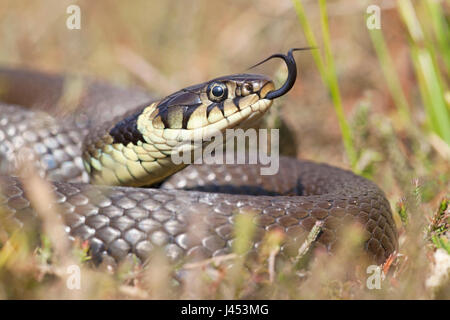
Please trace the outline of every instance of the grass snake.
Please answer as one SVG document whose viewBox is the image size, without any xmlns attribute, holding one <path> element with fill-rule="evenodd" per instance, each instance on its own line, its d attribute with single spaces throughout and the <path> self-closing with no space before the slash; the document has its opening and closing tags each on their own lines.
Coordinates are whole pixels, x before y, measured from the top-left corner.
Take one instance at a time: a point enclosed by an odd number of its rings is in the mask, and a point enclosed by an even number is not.
<svg viewBox="0 0 450 320">
<path fill-rule="evenodd" d="M 256 74 L 239 74 L 222 77 L 183 89 L 159 100 L 154 100 L 147 91 L 136 88 L 123 88 L 101 81 L 20 69 L 0 68 L 0 168 L 1 204 L 19 224 L 36 215 L 20 179 L 11 175 L 19 158 L 33 164 L 37 172 L 51 183 L 56 201 L 70 237 L 89 241 L 90 253 L 95 261 L 117 262 L 132 255 L 145 262 L 155 247 L 162 247 L 170 259 L 200 255 L 205 258 L 229 253 L 233 242 L 233 226 L 236 214 L 252 212 L 256 227 L 254 247 L 258 247 L 268 230 L 281 229 L 287 236 L 282 246 L 282 253 L 303 242 L 316 221 L 324 221 L 315 244 L 332 253 L 337 243 L 340 228 L 351 222 L 358 222 L 364 227 L 365 249 L 376 263 L 384 262 L 397 248 L 397 233 L 389 204 L 383 192 L 372 182 L 349 171 L 327 165 L 280 156 L 279 172 L 271 176 L 260 175 L 260 165 L 189 165 L 173 165 L 170 156 L 175 144 L 198 133 L 203 136 L 228 129 L 252 127 L 270 107 L 273 100 L 289 91 L 296 79 L 296 66 L 291 51 L 286 55 L 273 55 L 286 61 L 289 75 L 283 86 L 276 90 L 272 81 L 268 77 Z M 68 92 L 79 92 L 71 97 Z M 151 185 L 155 188 L 137 188 Z"/>
</svg>

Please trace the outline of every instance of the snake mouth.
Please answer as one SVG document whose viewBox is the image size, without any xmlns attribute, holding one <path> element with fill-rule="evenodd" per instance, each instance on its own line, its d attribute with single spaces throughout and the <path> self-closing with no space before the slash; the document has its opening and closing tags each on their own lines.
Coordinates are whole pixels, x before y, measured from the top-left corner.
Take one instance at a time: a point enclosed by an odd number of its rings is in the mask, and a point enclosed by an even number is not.
<svg viewBox="0 0 450 320">
<path fill-rule="evenodd" d="M 238 110 L 221 117 L 221 119 L 213 119 L 217 121 L 201 127 L 188 129 L 176 129 L 168 128 L 160 129 L 152 127 L 150 123 L 147 127 L 142 126 L 143 135 L 145 140 L 150 143 L 156 143 L 161 142 L 161 138 L 166 141 L 167 144 L 172 144 L 178 142 L 195 141 L 200 139 L 203 140 L 207 140 L 216 135 L 222 133 L 227 129 L 241 128 L 245 129 L 250 127 L 255 123 L 262 118 L 265 113 L 270 107 L 273 101 L 268 99 L 259 99 L 254 96 L 249 96 L 249 100 L 253 102 L 241 106 Z M 138 126 L 140 124 L 138 120 Z"/>
</svg>

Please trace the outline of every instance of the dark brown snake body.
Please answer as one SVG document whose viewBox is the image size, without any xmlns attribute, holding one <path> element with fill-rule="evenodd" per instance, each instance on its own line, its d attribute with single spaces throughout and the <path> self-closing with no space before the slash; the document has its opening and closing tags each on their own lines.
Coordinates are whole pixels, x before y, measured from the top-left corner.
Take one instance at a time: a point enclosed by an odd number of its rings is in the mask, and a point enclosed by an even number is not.
<svg viewBox="0 0 450 320">
<path fill-rule="evenodd" d="M 316 222 L 320 220 L 324 222 L 316 243 L 332 252 L 337 242 L 340 228 L 353 220 L 364 225 L 366 239 L 365 246 L 368 253 L 378 264 L 384 261 L 397 249 L 397 234 L 389 204 L 383 192 L 373 183 L 348 171 L 327 165 L 281 157 L 279 172 L 273 176 L 260 176 L 258 165 L 192 165 L 170 177 L 158 188 L 143 188 L 98 186 L 86 183 L 86 175 L 80 162 L 82 140 L 89 129 L 124 112 L 149 103 L 152 99 L 145 91 L 137 89 L 122 89 L 102 82 L 85 81 L 76 116 L 69 112 L 61 113 L 59 108 L 64 87 L 63 77 L 28 71 L 2 69 L 0 73 L 0 136 L 0 170 L 7 174 L 14 157 L 26 146 L 30 146 L 41 160 L 36 170 L 52 182 L 56 200 L 70 236 L 88 240 L 94 261 L 119 261 L 133 254 L 143 262 L 155 247 L 162 247 L 170 258 L 176 259 L 200 253 L 204 258 L 229 253 L 233 238 L 233 224 L 236 214 L 252 213 L 256 224 L 255 249 L 267 231 L 279 228 L 287 235 L 281 251 L 288 253 L 300 245 Z M 0 204 L 19 221 L 23 221 L 35 214 L 18 178 L 5 175 L 0 178 L 1 193 Z M 39 109 L 58 116 L 57 121 L 41 114 Z"/>
</svg>

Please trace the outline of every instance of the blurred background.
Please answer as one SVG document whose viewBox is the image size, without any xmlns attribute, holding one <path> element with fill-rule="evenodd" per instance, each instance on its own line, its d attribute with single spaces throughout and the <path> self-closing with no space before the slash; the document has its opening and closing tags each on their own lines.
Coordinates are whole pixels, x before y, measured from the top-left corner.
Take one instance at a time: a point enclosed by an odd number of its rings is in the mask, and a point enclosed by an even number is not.
<svg viewBox="0 0 450 320">
<path fill-rule="evenodd" d="M 297 1 L 281 0 L 178 1 L 174 0 L 157 1 L 139 0 L 131 1 L 2 0 L 0 6 L 0 65 L 92 76 L 125 86 L 136 85 L 144 87 L 161 97 L 181 88 L 227 74 L 246 72 L 248 67 L 276 52 L 286 52 L 290 47 L 317 46 L 316 50 L 295 53 L 299 71 L 299 77 L 292 91 L 280 100 L 273 109 L 268 126 L 283 128 L 281 140 L 291 141 L 283 152 L 298 157 L 331 164 L 350 169 L 375 181 L 387 194 L 402 236 L 403 251 L 408 252 L 408 243 L 414 249 L 430 247 L 410 256 L 431 255 L 438 247 L 450 251 L 448 243 L 430 222 L 437 215 L 448 216 L 450 141 L 450 102 L 449 81 L 450 59 L 450 1 L 310 0 Z M 285 68 L 280 62 L 274 60 L 254 70 L 272 76 L 280 83 L 285 79 Z M 81 30 L 69 30 L 65 24 L 70 15 L 66 10 L 73 3 L 81 8 Z M 369 5 L 378 5 L 381 29 L 368 30 L 367 23 Z M 407 237 L 418 230 L 421 235 L 424 229 L 428 230 L 423 237 Z"/>
</svg>

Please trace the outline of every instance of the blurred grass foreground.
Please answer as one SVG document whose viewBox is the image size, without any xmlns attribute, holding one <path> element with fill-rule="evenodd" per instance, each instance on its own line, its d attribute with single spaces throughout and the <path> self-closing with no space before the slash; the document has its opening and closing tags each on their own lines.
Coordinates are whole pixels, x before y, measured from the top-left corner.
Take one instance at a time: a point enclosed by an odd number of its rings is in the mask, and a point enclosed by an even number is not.
<svg viewBox="0 0 450 320">
<path fill-rule="evenodd" d="M 4 214 L 0 214 L 0 298 L 101 299 L 133 298 L 138 299 L 228 299 L 251 298 L 276 299 L 450 299 L 449 193 L 450 159 L 450 1 L 419 0 L 375 1 L 316 0 L 150 1 L 85 1 L 34 0 L 26 1 L 2 0 L 0 6 L 0 65 L 93 76 L 123 85 L 140 85 L 163 97 L 177 89 L 221 75 L 243 72 L 251 65 L 274 52 L 286 52 L 288 48 L 310 45 L 319 49 L 296 55 L 299 68 L 299 80 L 294 88 L 271 112 L 268 125 L 288 128 L 294 145 L 285 152 L 298 157 L 348 168 L 372 180 L 384 190 L 391 204 L 400 235 L 399 255 L 383 266 L 386 276 L 378 289 L 368 289 L 366 270 L 356 270 L 350 277 L 348 272 L 357 258 L 347 249 L 358 244 L 357 235 L 332 257 L 318 255 L 312 262 L 302 255 L 298 260 L 276 266 L 279 244 L 285 235 L 275 232 L 268 235 L 257 257 L 243 256 L 252 234 L 251 222 L 238 218 L 236 230 L 237 239 L 233 254 L 193 264 L 171 266 L 162 252 L 155 251 L 149 264 L 142 266 L 128 260 L 116 269 L 91 266 L 86 243 L 67 244 L 55 211 L 42 214 L 44 234 L 32 228 L 18 230 L 9 225 Z M 67 29 L 67 8 L 75 3 L 81 10 L 80 29 Z M 257 70 L 284 80 L 286 70 L 272 62 Z M 29 190 L 43 190 L 47 187 L 37 178 Z M 41 238 L 41 246 L 36 250 L 32 245 L 35 236 Z M 185 283 L 175 280 L 173 274 L 184 274 Z M 79 283 L 71 276 L 78 272 L 82 275 Z"/>
</svg>

